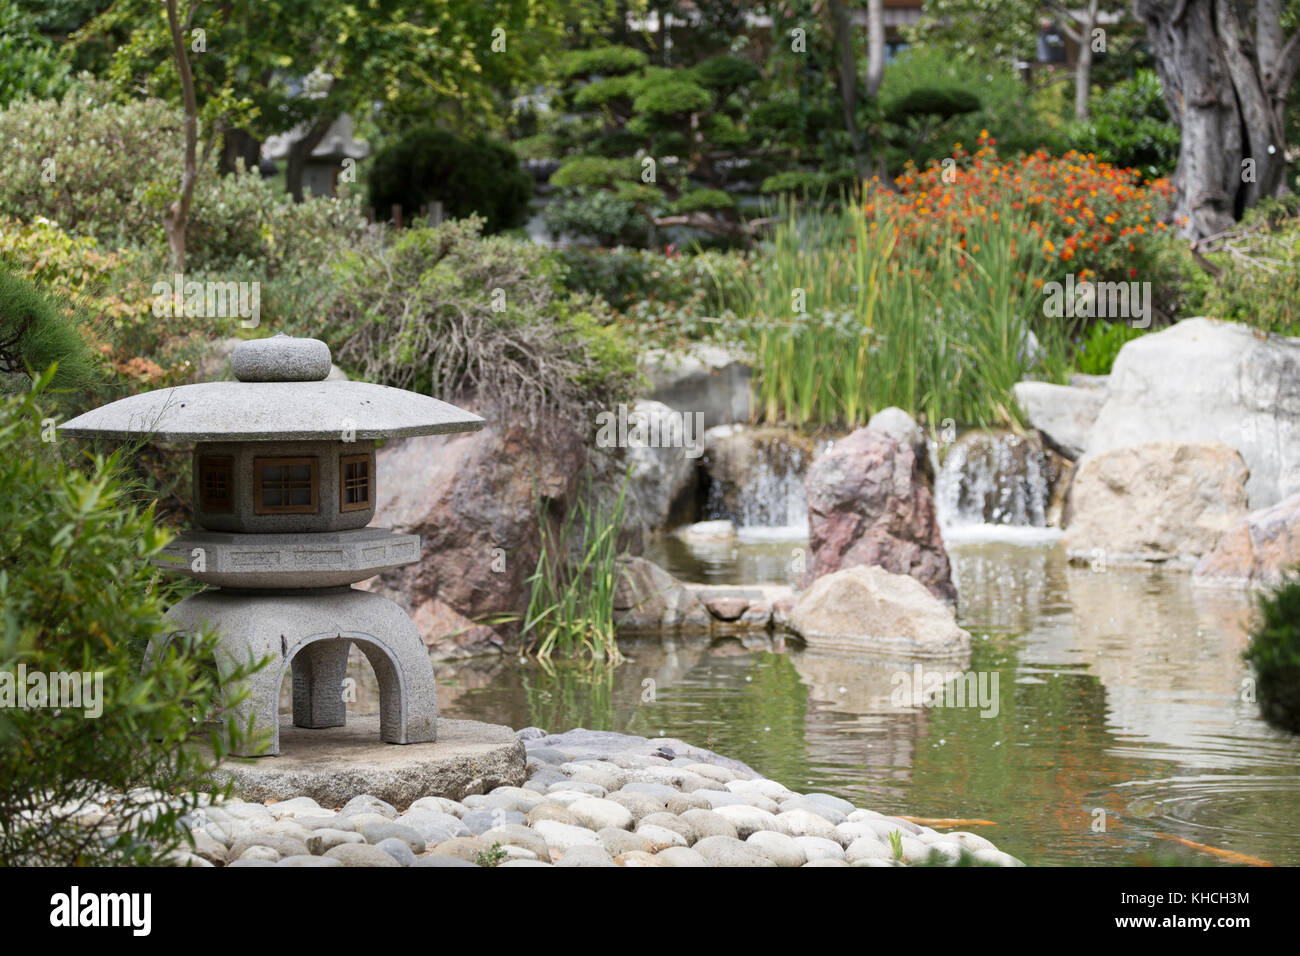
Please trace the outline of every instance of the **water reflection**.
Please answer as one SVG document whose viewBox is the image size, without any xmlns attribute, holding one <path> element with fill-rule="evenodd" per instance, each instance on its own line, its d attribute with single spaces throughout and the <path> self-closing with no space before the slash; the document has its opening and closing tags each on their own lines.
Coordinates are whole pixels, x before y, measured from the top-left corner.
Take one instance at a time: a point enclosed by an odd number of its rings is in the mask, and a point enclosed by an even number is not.
<svg viewBox="0 0 1300 956">
<path fill-rule="evenodd" d="M 1251 607 L 1245 594 L 1194 589 L 1185 574 L 1070 568 L 1059 548 L 984 542 L 951 545 L 961 595 L 959 617 L 975 639 L 969 669 L 999 675 L 997 714 L 984 717 L 976 707 L 899 707 L 890 697 L 900 662 L 870 657 L 838 657 L 772 642 L 744 644 L 735 639 L 627 643 L 628 664 L 592 673 L 570 664 L 548 670 L 505 657 L 438 664 L 440 714 L 558 730 L 577 726 L 683 738 L 739 759 L 797 790 L 823 790 L 885 812 L 992 820 L 996 826 L 970 826 L 1032 864 L 1115 864 L 1171 859 L 1189 863 L 1232 862 L 1171 840 L 1180 839 L 1282 864 L 1300 865 L 1300 739 L 1268 728 L 1242 693 L 1248 670 L 1240 659 Z M 349 670 L 357 682 L 356 712 L 376 710 L 373 676 L 359 656 Z M 745 578 L 735 564 L 718 572 Z"/>
</svg>

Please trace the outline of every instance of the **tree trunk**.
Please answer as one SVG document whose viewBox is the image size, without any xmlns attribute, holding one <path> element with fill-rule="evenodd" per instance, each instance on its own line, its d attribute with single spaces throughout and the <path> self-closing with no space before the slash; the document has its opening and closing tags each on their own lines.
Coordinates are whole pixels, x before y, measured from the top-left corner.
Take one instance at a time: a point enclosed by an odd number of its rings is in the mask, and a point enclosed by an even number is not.
<svg viewBox="0 0 1300 956">
<path fill-rule="evenodd" d="M 303 198 L 303 177 L 306 163 L 312 152 L 324 137 L 335 117 L 328 115 L 317 117 L 303 137 L 291 144 L 287 158 L 286 173 L 286 188 L 295 202 L 301 202 Z"/>
<path fill-rule="evenodd" d="M 1080 22 L 1077 60 L 1075 70 L 1075 119 L 1086 120 L 1089 114 L 1090 78 L 1093 59 L 1092 40 L 1092 31 L 1096 23 L 1097 4 L 1096 0 L 1092 0 L 1086 13 Z"/>
<path fill-rule="evenodd" d="M 1175 194 L 1168 218 L 1186 238 L 1201 239 L 1225 231 L 1251 206 L 1263 198 L 1285 193 L 1285 140 L 1283 118 L 1287 96 L 1300 64 L 1300 31 L 1284 42 L 1277 0 L 1263 0 L 1255 6 L 1253 24 L 1247 11 L 1230 0 L 1135 0 L 1135 13 L 1145 24 L 1169 109 L 1181 132 L 1180 155 L 1174 178 Z"/>
<path fill-rule="evenodd" d="M 185 140 L 180 194 L 168 207 L 164 215 L 164 227 L 173 267 L 178 273 L 184 271 L 186 256 L 186 238 L 188 214 L 197 177 L 197 154 L 198 110 L 193 78 L 185 46 L 185 36 L 178 18 L 176 0 L 166 0 L 166 13 L 174 57 L 180 79 L 184 111 L 184 134 Z"/>
<path fill-rule="evenodd" d="M 233 174 L 240 165 L 252 170 L 257 169 L 260 159 L 261 141 L 244 129 L 234 128 L 225 131 L 219 169 L 223 175 Z"/>
<path fill-rule="evenodd" d="M 874 98 L 878 95 L 883 79 L 885 60 L 885 29 L 883 19 L 882 0 L 868 0 L 868 46 L 867 67 L 865 81 L 867 95 Z"/>
<path fill-rule="evenodd" d="M 860 144 L 856 123 L 857 74 L 849 22 L 844 0 L 828 0 L 838 54 L 838 73 L 845 127 L 849 136 L 855 170 L 860 177 L 863 173 Z"/>
</svg>

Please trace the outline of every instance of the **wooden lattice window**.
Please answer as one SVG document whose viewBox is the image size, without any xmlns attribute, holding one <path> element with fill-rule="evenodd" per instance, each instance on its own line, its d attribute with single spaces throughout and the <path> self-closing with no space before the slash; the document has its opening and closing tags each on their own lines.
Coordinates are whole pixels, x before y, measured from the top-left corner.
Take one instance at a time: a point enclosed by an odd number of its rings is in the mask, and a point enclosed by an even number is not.
<svg viewBox="0 0 1300 956">
<path fill-rule="evenodd" d="M 368 509 L 372 502 L 372 464 L 369 454 L 345 456 L 340 457 L 340 511 L 345 512 Z"/>
<path fill-rule="evenodd" d="M 229 456 L 200 455 L 198 466 L 198 510 L 209 513 L 231 513 L 233 509 L 233 458 Z"/>
<path fill-rule="evenodd" d="M 313 457 L 296 458 L 254 458 L 255 488 L 255 514 L 305 514 L 318 512 L 318 493 L 319 489 L 317 459 Z"/>
</svg>

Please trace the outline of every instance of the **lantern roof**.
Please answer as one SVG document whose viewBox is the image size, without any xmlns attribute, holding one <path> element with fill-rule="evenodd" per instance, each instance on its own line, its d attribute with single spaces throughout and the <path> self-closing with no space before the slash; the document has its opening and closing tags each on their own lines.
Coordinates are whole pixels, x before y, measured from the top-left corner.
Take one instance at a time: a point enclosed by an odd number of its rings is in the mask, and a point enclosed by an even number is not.
<svg viewBox="0 0 1300 956">
<path fill-rule="evenodd" d="M 242 342 L 233 351 L 230 362 L 237 381 L 192 384 L 137 394 L 94 409 L 59 426 L 62 433 L 76 437 L 128 438 L 141 436 L 160 442 L 332 440 L 366 440 L 481 430 L 485 419 L 456 406 L 415 392 L 371 383 L 325 380 L 331 369 L 330 349 L 320 340 L 279 336 Z"/>
</svg>

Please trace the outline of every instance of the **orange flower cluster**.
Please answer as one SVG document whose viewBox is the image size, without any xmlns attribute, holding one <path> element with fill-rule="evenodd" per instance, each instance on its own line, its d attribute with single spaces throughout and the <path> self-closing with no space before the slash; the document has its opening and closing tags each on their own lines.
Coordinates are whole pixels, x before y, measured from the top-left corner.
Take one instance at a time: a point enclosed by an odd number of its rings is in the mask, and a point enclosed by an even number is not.
<svg viewBox="0 0 1300 956">
<path fill-rule="evenodd" d="M 982 130 L 976 150 L 972 154 L 957 143 L 950 158 L 921 170 L 909 163 L 895 180 L 896 192 L 880 187 L 864 199 L 864 214 L 874 222 L 891 222 L 900 241 L 926 247 L 956 236 L 960 247 L 978 253 L 980 239 L 987 237 L 988 224 L 1007 216 L 1022 224 L 1029 241 L 1020 250 L 1027 261 L 1042 256 L 1052 273 L 1074 272 L 1079 278 L 1134 278 L 1152 252 L 1152 240 L 1165 231 L 1166 225 L 1158 220 L 1159 210 L 1173 191 L 1168 179 L 1141 180 L 1137 172 L 1097 160 L 1095 155 L 1072 151 L 1056 158 L 1042 150 L 1010 161 L 998 158 L 995 140 Z"/>
</svg>

